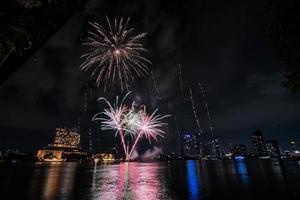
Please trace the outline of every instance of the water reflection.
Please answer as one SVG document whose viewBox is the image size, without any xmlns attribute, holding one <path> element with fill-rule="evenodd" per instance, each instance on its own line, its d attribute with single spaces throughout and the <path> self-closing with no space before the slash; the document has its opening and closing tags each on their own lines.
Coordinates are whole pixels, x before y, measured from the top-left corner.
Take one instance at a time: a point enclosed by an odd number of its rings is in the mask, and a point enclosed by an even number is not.
<svg viewBox="0 0 300 200">
<path fill-rule="evenodd" d="M 190 199 L 193 200 L 197 200 L 199 196 L 200 192 L 200 186 L 199 177 L 197 172 L 197 168 L 196 161 L 194 160 L 188 160 L 187 163 L 187 177 L 188 187 L 190 195 Z"/>
<path fill-rule="evenodd" d="M 53 164 L 51 164 L 46 170 L 46 172 L 42 191 L 43 196 L 41 197 L 46 200 L 54 199 L 57 195 L 59 187 L 58 188 L 59 175 L 61 170 L 61 166 L 60 164 L 57 166 Z"/>
<path fill-rule="evenodd" d="M 271 163 L 272 170 L 273 172 L 274 178 L 278 184 L 279 186 L 283 187 L 285 185 L 284 176 L 282 168 L 281 163 L 277 161 L 275 161 Z"/>
<path fill-rule="evenodd" d="M 130 200 L 183 199 L 189 199 L 193 200 L 204 199 L 300 199 L 299 195 L 300 179 L 300 170 L 297 162 L 291 162 L 279 161 L 279 162 L 252 160 L 242 161 L 236 162 L 232 160 L 216 161 L 191 161 L 184 161 L 162 162 L 142 163 L 136 162 L 112 164 L 108 165 L 99 164 L 95 165 L 71 163 L 64 163 L 42 164 L 25 166 L 21 165 L 0 165 L 0 192 L 3 196 L 10 195 L 11 199 L 35 199 L 52 200 L 61 199 L 66 200 L 71 199 L 88 200 L 92 199 L 99 200 L 113 200 L 126 199 Z"/>
<path fill-rule="evenodd" d="M 45 165 L 37 164 L 34 171 L 33 170 L 33 175 L 31 183 L 31 189 L 29 195 L 31 199 L 43 199 L 45 200 L 62 199 L 64 200 L 71 199 L 72 190 L 73 190 L 75 174 L 76 170 L 77 163 L 50 163 Z"/>
<path fill-rule="evenodd" d="M 99 165 L 95 164 L 92 171 L 93 172 L 91 188 L 90 187 L 90 192 L 87 192 L 86 196 L 88 196 L 95 200 L 104 199 L 118 199 L 118 195 L 122 192 L 122 187 L 118 186 L 118 182 L 120 175 L 118 172 L 118 166 L 116 165 Z"/>
<path fill-rule="evenodd" d="M 236 161 L 237 173 L 238 174 L 241 181 L 245 189 L 248 189 L 248 185 L 249 179 L 247 170 L 246 165 L 244 161 L 240 160 L 241 161 Z"/>
<path fill-rule="evenodd" d="M 161 186 L 159 178 L 158 169 L 159 168 L 158 163 L 137 163 L 133 162 L 127 163 L 125 162 L 118 165 L 95 165 L 93 169 L 93 174 L 91 191 L 91 195 L 92 199 L 107 199 L 111 200 L 116 199 L 141 199 L 145 200 L 149 199 L 159 199 L 159 191 Z"/>
<path fill-rule="evenodd" d="M 159 199 L 160 189 L 164 187 L 160 183 L 158 171 L 159 167 L 157 163 L 155 165 L 154 163 L 148 164 L 149 163 L 139 164 L 138 168 L 137 169 L 136 163 L 131 163 L 130 167 L 132 166 L 134 167 L 130 168 L 130 173 L 132 178 L 131 185 L 132 183 L 132 191 L 133 189 L 135 199 Z"/>
</svg>

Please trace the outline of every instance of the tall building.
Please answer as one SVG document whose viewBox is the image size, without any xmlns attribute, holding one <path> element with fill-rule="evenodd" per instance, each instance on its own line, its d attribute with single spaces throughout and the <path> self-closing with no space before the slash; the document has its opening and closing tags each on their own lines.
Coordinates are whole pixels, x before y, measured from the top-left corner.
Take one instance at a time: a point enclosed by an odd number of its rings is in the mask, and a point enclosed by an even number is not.
<svg viewBox="0 0 300 200">
<path fill-rule="evenodd" d="M 280 152 L 279 147 L 277 141 L 273 140 L 269 141 L 265 141 L 266 148 L 269 156 L 274 157 L 278 157 L 280 156 Z"/>
<path fill-rule="evenodd" d="M 56 128 L 55 131 L 52 143 L 45 147 L 39 150 L 38 149 L 37 156 L 38 160 L 43 161 L 60 161 L 67 160 L 80 159 L 82 158 L 87 154 L 81 150 L 80 139 L 80 134 L 74 129 L 60 128 Z"/>
<path fill-rule="evenodd" d="M 222 155 L 221 149 L 219 141 L 219 138 L 215 137 L 214 136 L 211 140 L 212 150 L 212 156 L 217 157 L 221 157 Z"/>
<path fill-rule="evenodd" d="M 290 150 L 293 151 L 299 150 L 298 149 L 298 147 L 296 142 L 294 141 L 289 141 Z"/>
<path fill-rule="evenodd" d="M 254 148 L 255 156 L 260 156 L 258 157 L 267 156 L 268 154 L 267 149 L 265 143 L 263 135 L 261 131 L 259 130 L 251 134 L 251 139 L 254 146 Z"/>
<path fill-rule="evenodd" d="M 62 148 L 79 149 L 80 147 L 80 134 L 76 132 L 78 131 L 74 129 L 60 128 L 56 128 L 55 134 L 53 140 L 52 146 L 57 148 Z"/>
<path fill-rule="evenodd" d="M 183 147 L 184 155 L 190 157 L 195 157 L 199 155 L 199 149 L 197 144 L 197 142 L 198 144 L 197 139 L 194 134 L 190 133 L 185 133 L 183 137 Z"/>
</svg>

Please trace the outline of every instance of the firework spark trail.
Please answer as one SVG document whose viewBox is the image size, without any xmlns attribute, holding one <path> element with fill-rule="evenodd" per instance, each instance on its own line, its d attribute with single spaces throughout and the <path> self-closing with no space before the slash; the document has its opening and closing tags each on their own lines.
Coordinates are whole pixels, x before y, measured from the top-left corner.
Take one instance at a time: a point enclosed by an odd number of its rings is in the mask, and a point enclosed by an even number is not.
<svg viewBox="0 0 300 200">
<path fill-rule="evenodd" d="M 140 138 L 142 135 L 140 132 L 135 140 L 131 150 L 128 156 L 127 160 L 131 158 L 132 154 L 133 153 L 135 148 L 137 144 L 140 139 Z"/>
<path fill-rule="evenodd" d="M 203 99 L 206 109 L 207 113 L 208 120 L 210 128 L 211 135 L 213 138 L 214 134 L 214 130 L 211 119 L 211 114 L 210 114 L 206 98 L 203 88 L 201 83 L 198 83 Z"/>
<path fill-rule="evenodd" d="M 156 140 L 161 137 L 166 133 L 162 129 L 162 127 L 167 124 L 162 122 L 163 119 L 171 115 L 164 115 L 156 114 L 157 109 L 150 115 L 146 113 L 146 107 L 142 106 L 136 110 L 133 103 L 131 108 L 123 104 L 126 98 L 130 92 L 128 92 L 120 103 L 117 95 L 116 101 L 113 105 L 109 103 L 106 99 L 102 97 L 97 100 L 102 100 L 106 102 L 108 106 L 103 112 L 98 113 L 93 117 L 92 121 L 101 120 L 102 124 L 101 126 L 103 130 L 115 130 L 115 136 L 119 135 L 122 143 L 123 148 L 125 153 L 126 161 L 130 161 L 129 160 L 136 146 L 139 141 L 143 136 L 148 139 L 150 143 L 152 139 Z M 125 144 L 125 136 L 128 132 L 135 140 L 133 146 L 129 152 L 129 143 Z"/>
<path fill-rule="evenodd" d="M 106 89 L 108 82 L 114 83 L 117 78 L 122 90 L 127 89 L 135 80 L 135 75 L 142 77 L 148 74 L 149 69 L 147 65 L 152 63 L 142 55 L 147 51 L 144 47 L 141 41 L 146 35 L 146 33 L 142 33 L 135 35 L 133 34 L 134 28 L 127 29 L 130 19 L 129 17 L 124 24 L 123 17 L 118 21 L 116 18 L 112 24 L 107 16 L 106 18 L 108 26 L 108 30 L 96 22 L 91 22 L 89 23 L 96 31 L 89 31 L 88 34 L 87 42 L 82 44 L 88 48 L 86 53 L 81 56 L 84 60 L 80 67 L 80 69 L 85 71 L 92 70 L 92 77 L 96 76 L 96 85 L 98 88 L 103 81 L 104 85 L 104 92 Z"/>
<path fill-rule="evenodd" d="M 181 155 L 181 137 L 178 123 L 176 115 L 174 115 L 174 119 L 177 132 L 179 144 L 179 152 Z"/>
<path fill-rule="evenodd" d="M 127 109 L 125 106 L 123 106 L 119 108 L 115 108 L 105 109 L 101 114 L 105 115 L 107 117 L 105 118 L 99 118 L 95 117 L 97 116 L 96 114 L 93 120 L 102 120 L 103 126 L 102 124 L 102 129 L 105 130 L 116 130 L 115 135 L 115 136 L 119 135 L 120 137 L 123 148 L 125 155 L 128 155 L 128 153 L 125 142 L 124 135 L 125 137 L 124 131 L 122 125 L 123 125 L 122 118 L 121 118 L 123 114 Z"/>
<path fill-rule="evenodd" d="M 180 64 L 178 65 L 179 71 L 180 84 L 181 90 L 181 95 L 183 98 L 183 83 L 182 74 L 181 65 Z"/>
<path fill-rule="evenodd" d="M 202 135 L 203 131 L 200 125 L 198 117 L 196 111 L 194 104 L 193 96 L 192 91 L 192 89 L 188 90 L 190 91 L 190 98 L 193 111 L 194 115 L 197 125 L 199 133 L 198 134 L 199 136 Z"/>
<path fill-rule="evenodd" d="M 151 69 L 151 74 L 154 86 L 156 91 L 159 96 L 160 96 L 160 92 L 158 88 L 157 83 L 155 79 L 153 71 Z"/>
<path fill-rule="evenodd" d="M 116 101 L 114 105 L 111 105 L 106 99 L 102 97 L 97 100 L 99 101 L 103 100 L 108 106 L 109 107 L 102 112 L 98 113 L 93 117 L 92 121 L 102 120 L 102 129 L 105 130 L 115 130 L 115 136 L 119 135 L 120 137 L 124 152 L 127 158 L 128 152 L 126 146 L 124 137 L 125 135 L 126 127 L 124 128 L 125 121 L 124 118 L 125 113 L 128 111 L 128 107 L 124 105 L 123 104 L 125 100 L 130 93 L 129 91 L 124 97 L 120 103 L 119 105 L 119 101 L 118 96 L 116 97 Z M 97 117 L 100 115 L 104 115 L 104 117 Z"/>
<path fill-rule="evenodd" d="M 157 140 L 159 136 L 160 137 L 164 137 L 163 136 L 165 133 L 161 128 L 165 125 L 167 124 L 160 121 L 169 116 L 171 115 L 164 115 L 164 116 L 157 114 L 159 115 L 155 115 L 158 110 L 157 108 L 151 115 L 148 115 L 145 111 L 140 112 L 140 119 L 137 124 L 138 129 L 138 133 L 134 143 L 129 154 L 128 158 L 130 159 L 131 156 L 138 142 L 142 136 L 145 136 L 151 143 L 151 139 Z"/>
</svg>

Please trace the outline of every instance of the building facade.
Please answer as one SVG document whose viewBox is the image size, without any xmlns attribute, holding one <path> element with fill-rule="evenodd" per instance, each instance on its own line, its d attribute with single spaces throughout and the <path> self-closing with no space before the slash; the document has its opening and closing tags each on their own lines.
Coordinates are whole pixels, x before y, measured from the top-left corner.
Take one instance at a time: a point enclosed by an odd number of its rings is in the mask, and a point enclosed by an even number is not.
<svg viewBox="0 0 300 200">
<path fill-rule="evenodd" d="M 52 143 L 45 147 L 39 150 L 38 151 L 36 155 L 38 160 L 41 161 L 57 161 L 72 160 L 76 160 L 81 159 L 87 155 L 87 153 L 82 151 L 81 149 L 80 140 L 80 135 L 75 129 L 61 128 L 60 127 L 55 129 L 54 137 L 53 138 Z"/>
<path fill-rule="evenodd" d="M 242 145 L 234 145 L 231 149 L 231 154 L 234 156 L 242 156 L 246 157 L 248 155 L 247 153 L 247 149 L 245 145 L 241 144 Z"/>
<path fill-rule="evenodd" d="M 258 157 L 268 156 L 268 154 L 264 139 L 263 135 L 261 131 L 255 131 L 255 132 L 251 134 L 251 139 L 253 144 L 253 148 L 255 156 Z"/>
<path fill-rule="evenodd" d="M 183 136 L 183 146 L 184 156 L 191 157 L 195 157 L 199 156 L 199 152 L 198 143 L 197 139 L 195 135 L 191 133 L 185 133 Z"/>
<path fill-rule="evenodd" d="M 271 141 L 265 141 L 266 148 L 269 156 L 272 157 L 279 157 L 281 155 L 280 152 L 280 151 L 277 141 L 273 140 L 269 140 Z"/>
</svg>

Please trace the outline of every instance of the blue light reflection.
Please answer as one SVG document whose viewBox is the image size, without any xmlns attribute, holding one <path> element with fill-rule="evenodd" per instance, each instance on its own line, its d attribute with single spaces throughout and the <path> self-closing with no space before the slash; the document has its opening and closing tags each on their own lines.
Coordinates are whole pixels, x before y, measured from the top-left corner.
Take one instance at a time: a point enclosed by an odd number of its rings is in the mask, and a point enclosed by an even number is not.
<svg viewBox="0 0 300 200">
<path fill-rule="evenodd" d="M 200 183 L 197 171 L 197 167 L 196 162 L 195 160 L 188 160 L 187 163 L 187 177 L 188 187 L 190 195 L 190 199 L 192 200 L 196 200 L 199 199 L 200 189 Z"/>
<path fill-rule="evenodd" d="M 237 167 L 237 171 L 240 179 L 244 186 L 247 188 L 248 186 L 249 179 L 247 169 L 244 161 L 242 160 L 240 160 L 236 162 Z"/>
</svg>

